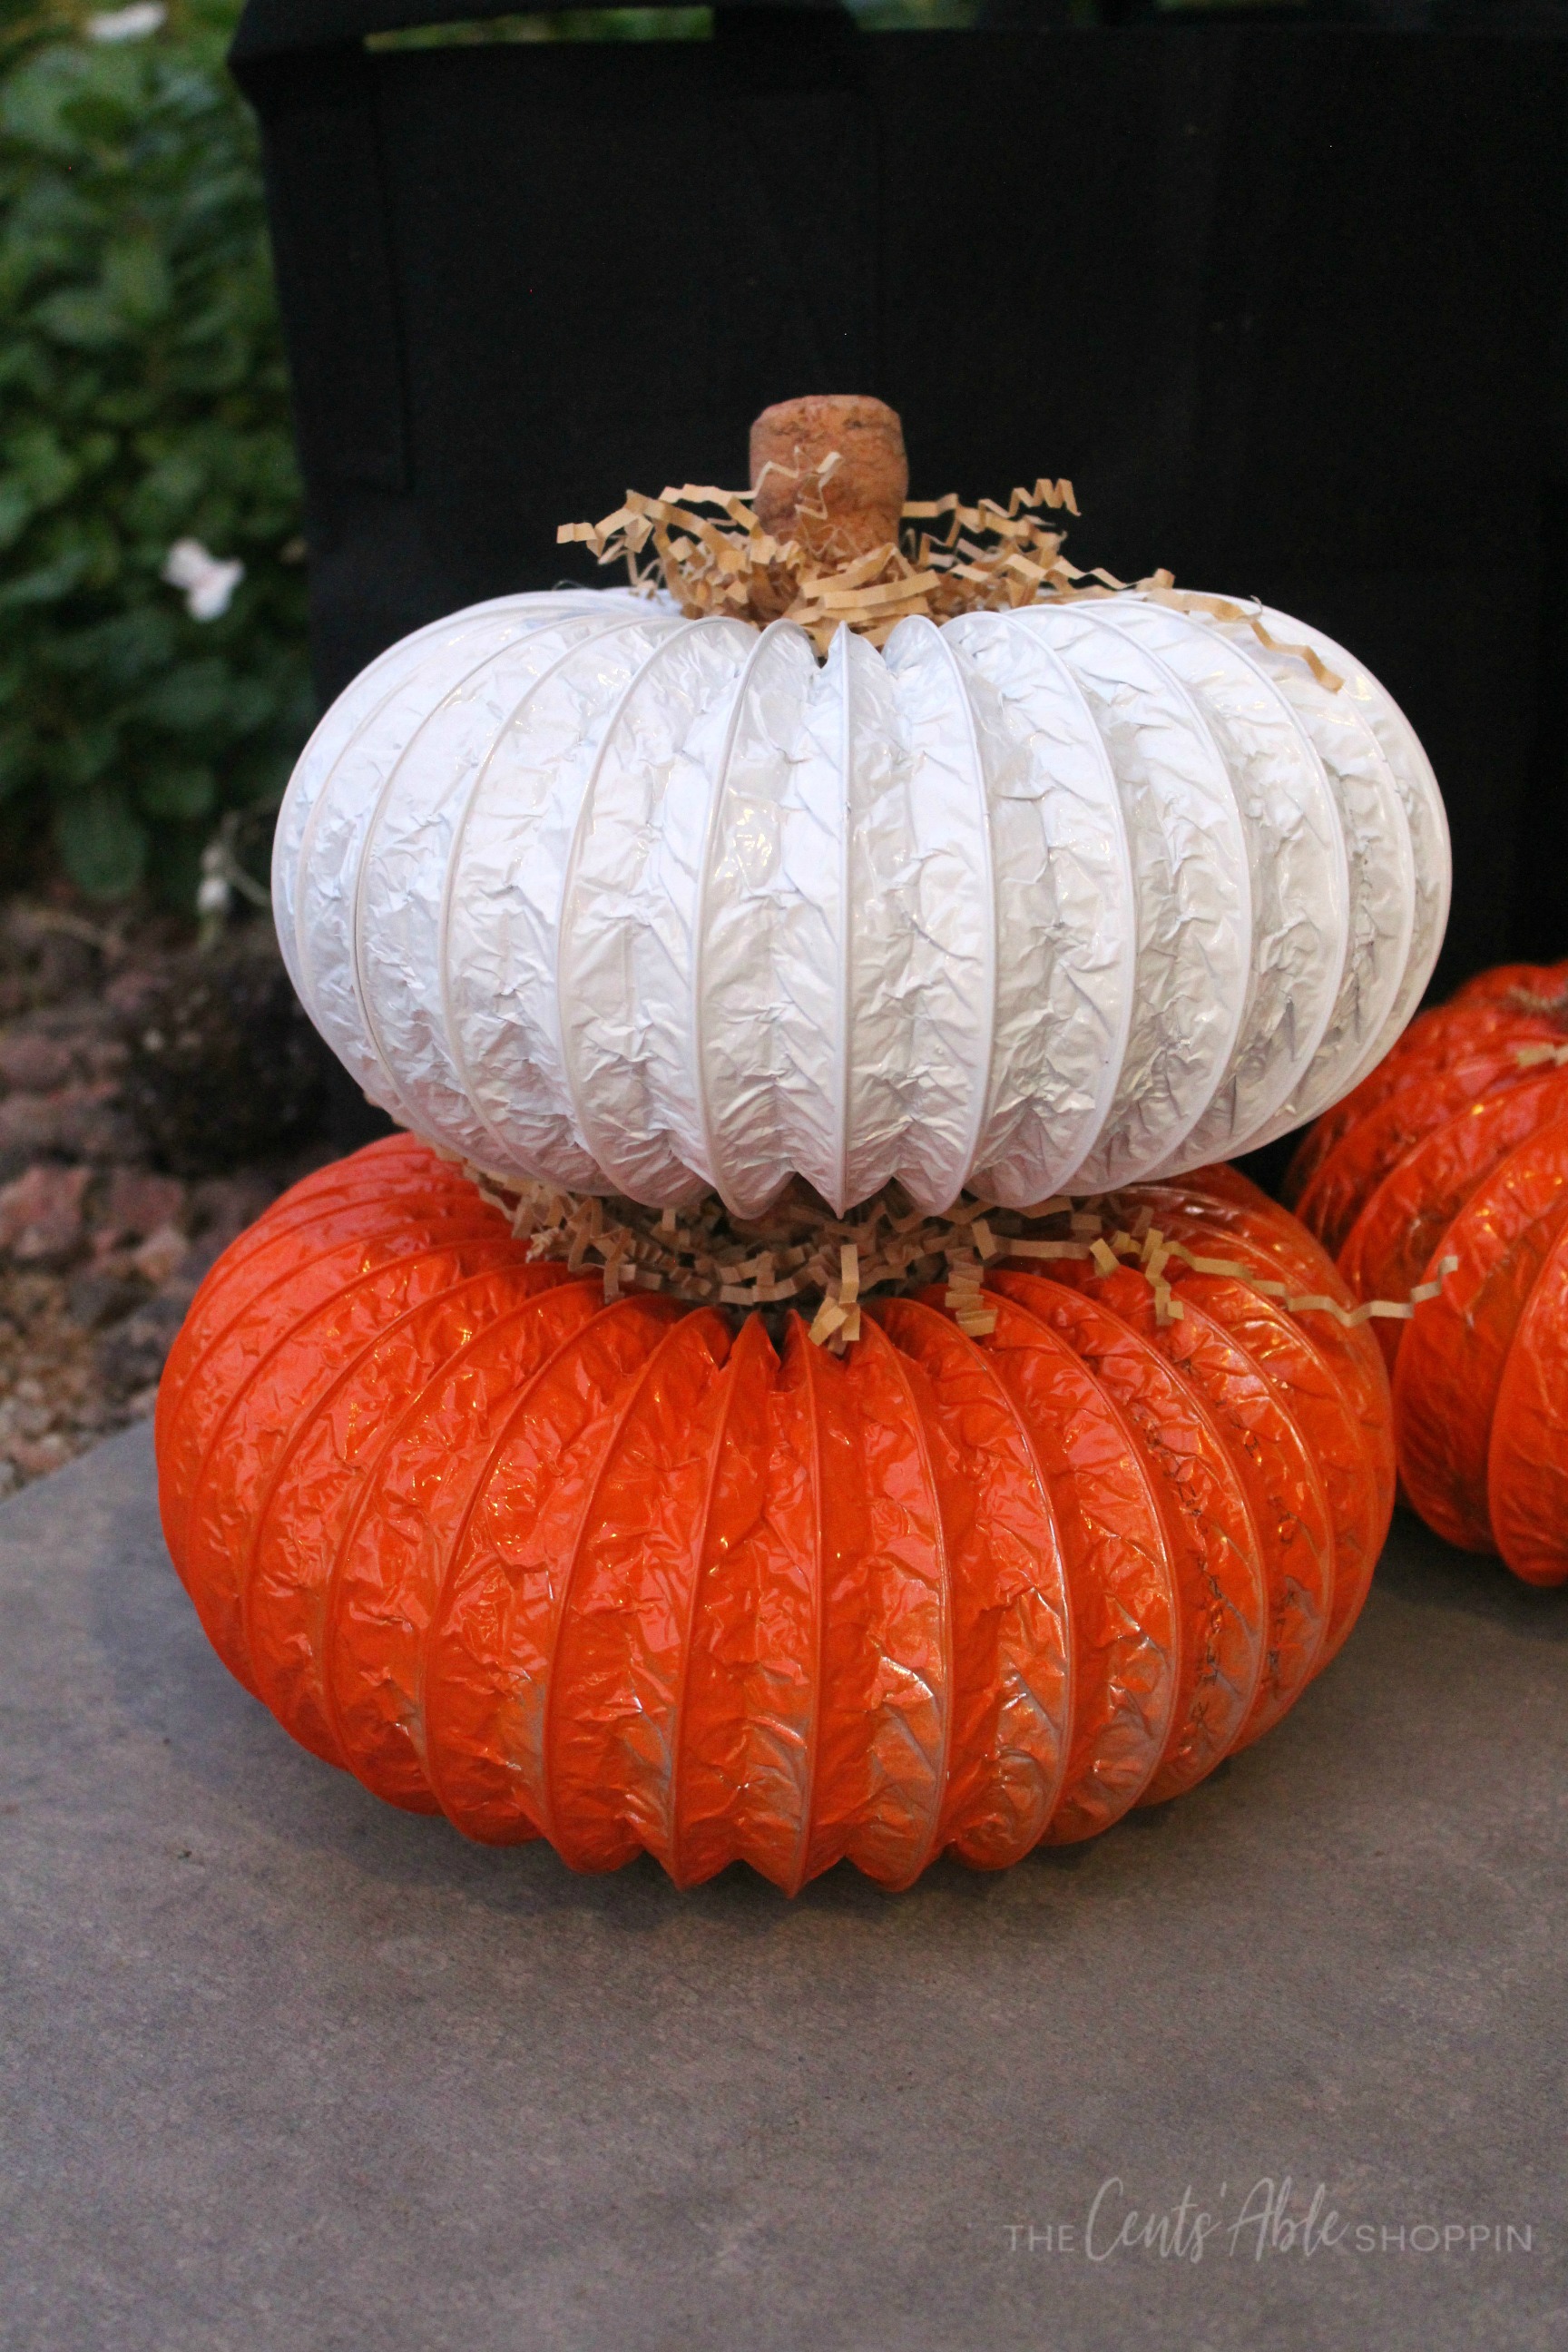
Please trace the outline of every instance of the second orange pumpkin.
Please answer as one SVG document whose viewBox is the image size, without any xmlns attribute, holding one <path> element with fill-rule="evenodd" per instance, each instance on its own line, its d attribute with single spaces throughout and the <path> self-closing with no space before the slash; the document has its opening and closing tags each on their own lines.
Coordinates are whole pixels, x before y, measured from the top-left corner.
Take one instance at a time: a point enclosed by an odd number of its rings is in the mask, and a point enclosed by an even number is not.
<svg viewBox="0 0 1568 2352">
<path fill-rule="evenodd" d="M 1292 1170 L 1300 1216 L 1337 1255 L 1341 1270 L 1359 1297 L 1402 1298 L 1420 1283 L 1441 1282 L 1411 1319 L 1374 1325 L 1393 1371 L 1396 1443 L 1403 1486 L 1415 1508 L 1449 1542 L 1499 1554 L 1525 1580 L 1548 1585 L 1568 1580 L 1568 1067 L 1558 1060 L 1568 1031 L 1568 967 L 1510 966 L 1477 977 L 1447 1005 L 1422 1016 L 1373 1076 L 1309 1133 Z"/>
</svg>

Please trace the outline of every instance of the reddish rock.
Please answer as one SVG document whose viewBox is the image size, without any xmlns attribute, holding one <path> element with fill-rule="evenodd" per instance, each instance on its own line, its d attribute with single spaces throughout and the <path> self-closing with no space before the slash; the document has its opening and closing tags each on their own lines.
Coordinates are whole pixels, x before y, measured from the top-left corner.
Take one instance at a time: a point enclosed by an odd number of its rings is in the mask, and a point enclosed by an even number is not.
<svg viewBox="0 0 1568 2352">
<path fill-rule="evenodd" d="M 175 1284 L 99 1337 L 94 1351 L 99 1374 L 112 1396 L 124 1400 L 156 1381 L 189 1303 L 184 1286 Z"/>
<path fill-rule="evenodd" d="M 70 1086 L 47 1094 L 16 1092 L 0 1100 L 0 1178 L 16 1174 L 30 1162 L 49 1154 L 103 1162 L 138 1155 L 141 1140 L 119 1104 L 115 1085 L 106 1082 L 89 1086 Z"/>
<path fill-rule="evenodd" d="M 84 1239 L 83 1199 L 92 1172 L 85 1167 L 61 1167 L 37 1164 L 0 1191 L 0 1250 L 7 1250 L 19 1265 L 66 1265 L 78 1255 Z"/>
<path fill-rule="evenodd" d="M 142 1239 L 164 1227 L 180 1225 L 185 1218 L 186 1189 L 179 1180 L 121 1165 L 111 1170 L 100 1209 L 96 1218 L 95 1249 L 116 1245 L 123 1238 Z"/>
<path fill-rule="evenodd" d="M 16 1168 L 58 1148 L 59 1119 L 57 1097 L 16 1092 L 0 1101 L 0 1165 L 8 1162 Z"/>
<path fill-rule="evenodd" d="M 7 1448 L 9 1456 L 16 1470 L 28 1478 L 44 1475 L 60 1467 L 69 1456 L 71 1449 L 68 1439 L 62 1433 L 51 1432 L 37 1439 L 13 1439 Z"/>
<path fill-rule="evenodd" d="M 162 974 L 154 965 L 138 965 L 118 974 L 103 991 L 103 1001 L 110 1012 L 119 1018 L 134 1021 L 142 1015 L 159 995 L 163 987 Z"/>
<path fill-rule="evenodd" d="M 105 1162 L 136 1156 L 142 1147 L 137 1129 L 120 1105 L 119 1089 L 112 1082 L 101 1082 L 91 1086 L 65 1088 L 50 1099 L 54 1105 L 55 1149 L 68 1156 Z"/>
<path fill-rule="evenodd" d="M 205 1245 L 217 1244 L 211 1254 L 215 1256 L 261 1214 L 276 1197 L 280 1187 L 259 1171 L 254 1171 L 197 1183 L 191 1192 L 191 1207 L 195 1225 Z"/>
<path fill-rule="evenodd" d="M 30 1031 L 22 1030 L 0 1035 L 0 1078 L 10 1090 L 44 1095 L 65 1085 L 72 1076 L 73 1061 L 69 1048 L 58 1039 Z"/>
<path fill-rule="evenodd" d="M 140 1282 L 109 1267 L 94 1267 L 77 1276 L 71 1282 L 67 1296 L 67 1311 L 74 1324 L 89 1331 L 120 1321 L 145 1300 L 145 1286 Z"/>
<path fill-rule="evenodd" d="M 128 1049 L 118 1036 L 89 1034 L 79 1041 L 76 1051 L 92 1078 L 101 1081 L 110 1081 L 117 1086 L 128 1057 Z"/>
<path fill-rule="evenodd" d="M 161 1286 L 181 1269 L 187 1254 L 186 1237 L 173 1223 L 163 1225 L 147 1238 L 133 1254 L 132 1262 L 137 1273 L 154 1288 Z"/>
</svg>

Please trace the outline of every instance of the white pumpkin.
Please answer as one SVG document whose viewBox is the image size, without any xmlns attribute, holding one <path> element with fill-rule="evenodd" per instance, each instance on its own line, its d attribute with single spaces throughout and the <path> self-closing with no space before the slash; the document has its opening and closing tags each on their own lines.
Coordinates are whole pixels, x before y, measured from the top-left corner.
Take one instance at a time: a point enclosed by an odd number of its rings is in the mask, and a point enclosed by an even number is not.
<svg viewBox="0 0 1568 2352">
<path fill-rule="evenodd" d="M 1253 629 L 1131 594 L 898 625 L 882 651 L 841 628 L 823 665 L 795 625 L 683 620 L 666 601 L 587 591 L 497 599 L 417 632 L 374 662 L 328 711 L 298 764 L 278 826 L 273 893 L 285 959 L 311 1018 L 367 1093 L 405 1126 L 498 1176 L 678 1205 L 715 1188 L 734 1213 L 759 1214 L 797 1172 L 841 1213 L 897 1176 L 921 1210 L 944 1209 L 965 1184 L 1010 1207 L 1176 1171 L 1247 1149 L 1323 1110 L 1386 1050 L 1418 1003 L 1440 946 L 1449 890 L 1447 830 L 1431 767 L 1394 703 L 1349 656 L 1299 623 L 1264 614 L 1269 637 L 1314 647 L 1343 683 L 1330 692 L 1300 655 L 1271 649 Z"/>
</svg>

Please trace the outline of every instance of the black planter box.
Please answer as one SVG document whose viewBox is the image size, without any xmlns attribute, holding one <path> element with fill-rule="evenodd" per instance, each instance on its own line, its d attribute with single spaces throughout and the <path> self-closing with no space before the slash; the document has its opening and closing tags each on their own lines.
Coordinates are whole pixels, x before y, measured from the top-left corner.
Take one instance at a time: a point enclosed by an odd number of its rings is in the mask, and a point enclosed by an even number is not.
<svg viewBox="0 0 1568 2352">
<path fill-rule="evenodd" d="M 1505 953 L 1568 953 L 1562 895 L 1568 514 L 1561 386 L 1568 217 L 1568 49 L 1553 37 L 1248 22 L 868 35 L 838 8 L 719 7 L 711 41 L 365 48 L 363 35 L 397 25 L 497 13 L 479 0 L 250 0 L 235 67 L 260 111 L 310 509 L 315 657 L 326 694 L 395 636 L 457 604 L 593 571 L 554 541 L 557 522 L 606 512 L 628 485 L 742 478 L 746 425 L 762 404 L 805 390 L 875 391 L 903 412 L 916 492 L 1002 493 L 1044 471 L 1072 476 L 1085 513 L 1068 551 L 1129 576 L 1164 563 L 1186 584 L 1261 594 L 1351 642 L 1405 703 L 1434 757 L 1453 821 L 1458 889 L 1438 989 Z"/>
</svg>

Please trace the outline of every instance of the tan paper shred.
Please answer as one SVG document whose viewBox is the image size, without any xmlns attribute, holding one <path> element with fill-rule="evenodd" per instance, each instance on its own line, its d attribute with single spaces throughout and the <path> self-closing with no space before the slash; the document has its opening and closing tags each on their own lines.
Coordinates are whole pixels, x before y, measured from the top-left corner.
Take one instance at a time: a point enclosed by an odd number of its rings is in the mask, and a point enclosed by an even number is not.
<svg viewBox="0 0 1568 2352">
<path fill-rule="evenodd" d="M 968 1337 L 984 1337 L 996 1327 L 996 1309 L 984 1285 L 989 1261 L 1088 1261 L 1105 1276 L 1128 1264 L 1142 1269 L 1152 1286 L 1158 1321 L 1179 1321 L 1184 1311 L 1167 1274 L 1173 1260 L 1194 1272 L 1235 1280 L 1296 1312 L 1325 1312 L 1350 1328 L 1373 1318 L 1408 1319 L 1421 1302 L 1437 1296 L 1458 1260 L 1449 1255 L 1405 1300 L 1371 1300 L 1350 1308 L 1326 1295 L 1298 1294 L 1238 1261 L 1200 1255 L 1162 1233 L 1144 1206 L 1127 1227 L 1099 1196 L 1077 1203 L 1059 1195 L 1021 1213 L 965 1194 L 942 1215 L 921 1213 L 894 1183 L 842 1220 L 797 1179 L 762 1220 L 735 1220 L 714 1195 L 691 1209 L 655 1211 L 624 1200 L 574 1196 L 540 1184 L 520 1186 L 465 1164 L 465 1172 L 529 1244 L 531 1258 L 564 1264 L 571 1272 L 603 1269 L 606 1300 L 643 1288 L 686 1302 L 749 1311 L 792 1305 L 807 1316 L 810 1340 L 840 1354 L 862 1336 L 861 1303 L 870 1294 L 891 1296 L 940 1285 L 948 1311 Z M 1068 1231 L 1042 1234 L 1030 1228 L 1053 1223 Z"/>
<path fill-rule="evenodd" d="M 599 522 L 561 525 L 558 543 L 587 545 L 602 566 L 625 561 L 634 588 L 662 583 L 688 617 L 730 616 L 763 625 L 781 616 L 799 623 L 823 655 L 838 625 L 848 625 L 880 646 L 899 620 L 915 614 L 939 622 L 967 611 L 1015 609 L 1045 594 L 1068 595 L 1121 588 L 1110 574 L 1079 572 L 1062 558 L 1065 529 L 1049 519 L 1058 512 L 1079 513 L 1071 483 L 1042 478 L 1030 488 L 1016 488 L 1005 507 L 987 499 L 967 507 L 955 497 L 905 504 L 904 521 L 943 528 L 914 530 L 831 572 L 820 572 L 798 541 L 779 541 L 764 530 L 751 509 L 755 492 L 729 491 L 709 484 L 668 487 L 656 499 L 629 489 L 622 505 Z M 838 461 L 834 451 L 805 483 L 800 503 L 810 510 Z"/>
<path fill-rule="evenodd" d="M 826 574 L 797 541 L 772 538 L 751 511 L 755 491 L 732 491 L 710 485 L 668 486 L 657 499 L 629 489 L 622 505 L 597 523 L 568 523 L 558 527 L 558 544 L 585 544 L 603 566 L 625 561 L 633 588 L 648 591 L 660 582 L 687 618 L 732 617 L 761 626 L 784 617 L 803 626 L 821 656 L 842 625 L 881 646 L 900 620 L 917 614 L 939 623 L 967 612 L 1015 610 L 1037 602 L 1141 592 L 1154 602 L 1248 626 L 1264 646 L 1301 658 L 1322 687 L 1337 692 L 1342 683 L 1310 646 L 1276 640 L 1256 610 L 1217 595 L 1175 589 L 1173 575 L 1163 568 L 1131 584 L 1102 569 L 1078 570 L 1061 554 L 1067 532 L 1049 517 L 1079 512 L 1071 481 L 1040 477 L 1031 488 L 1016 487 L 1005 507 L 987 498 L 969 507 L 953 492 L 935 500 L 905 502 L 905 524 L 946 523 L 943 530 L 913 530 Z M 820 487 L 841 462 L 835 450 L 805 483 L 801 505 L 821 514 Z M 715 509 L 728 527 L 699 510 Z"/>
</svg>

